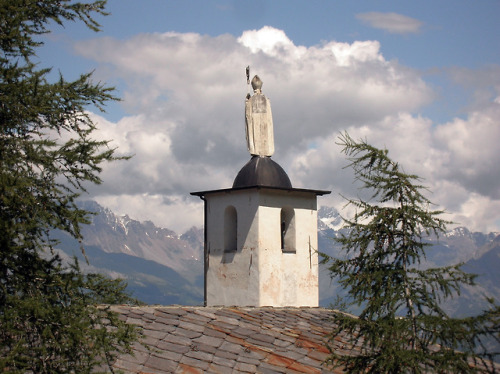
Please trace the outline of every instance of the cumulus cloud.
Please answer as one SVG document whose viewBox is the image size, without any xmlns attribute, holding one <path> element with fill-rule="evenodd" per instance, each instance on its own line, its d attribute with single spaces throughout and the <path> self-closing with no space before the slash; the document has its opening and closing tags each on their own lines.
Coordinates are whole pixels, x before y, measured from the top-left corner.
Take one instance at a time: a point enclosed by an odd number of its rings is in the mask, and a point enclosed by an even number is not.
<svg viewBox="0 0 500 374">
<path fill-rule="evenodd" d="M 92 197 L 119 213 L 126 213 L 137 219 L 151 219 L 157 224 L 181 232 L 194 224 L 201 224 L 203 206 L 198 198 L 190 196 L 189 192 L 230 187 L 237 173 L 250 157 L 246 149 L 244 126 L 244 99 L 249 89 L 246 83 L 245 66 L 250 65 L 252 75 L 258 74 L 264 82 L 263 91 L 271 100 L 273 109 L 276 152 L 273 157 L 288 173 L 295 187 L 333 189 L 333 194 L 321 201 L 339 208 L 343 205 L 338 194 L 352 195 L 357 193 L 349 169 L 342 169 L 346 163 L 334 141 L 340 132 L 348 130 L 353 137 L 363 137 L 376 146 L 388 148 L 392 156 L 410 172 L 422 175 L 433 192 L 431 200 L 446 207 L 471 228 L 491 228 L 496 214 L 480 214 L 479 208 L 500 203 L 498 188 L 494 182 L 499 173 L 500 156 L 494 144 L 499 134 L 500 103 L 489 97 L 482 110 L 471 111 L 468 117 L 439 124 L 418 115 L 420 109 L 434 99 L 434 93 L 417 71 L 384 58 L 378 41 L 357 41 L 350 43 L 331 41 L 308 47 L 295 45 L 282 30 L 266 27 L 259 30 L 247 30 L 238 37 L 229 35 L 211 36 L 188 33 L 141 34 L 126 40 L 100 38 L 76 43 L 78 53 L 99 63 L 96 73 L 103 79 L 123 82 L 122 104 L 129 114 L 114 123 L 96 115 L 102 138 L 111 139 L 120 152 L 134 155 L 133 159 L 108 164 L 103 172 L 104 184 L 91 189 Z"/>
<path fill-rule="evenodd" d="M 416 19 L 396 13 L 368 12 L 366 12 L 368 13 L 360 13 L 355 16 L 364 23 L 374 28 L 381 29 L 393 33 L 399 34 L 418 33 L 422 25 L 422 22 Z"/>
<path fill-rule="evenodd" d="M 500 125 L 498 121 L 500 117 L 500 105 L 494 104 L 493 108 L 479 112 L 473 112 L 465 119 L 456 119 L 437 128 L 435 132 L 435 138 L 438 146 L 445 150 L 443 157 L 442 176 L 454 181 L 467 188 L 469 191 L 500 200 L 500 169 L 498 143 L 500 136 Z"/>
</svg>

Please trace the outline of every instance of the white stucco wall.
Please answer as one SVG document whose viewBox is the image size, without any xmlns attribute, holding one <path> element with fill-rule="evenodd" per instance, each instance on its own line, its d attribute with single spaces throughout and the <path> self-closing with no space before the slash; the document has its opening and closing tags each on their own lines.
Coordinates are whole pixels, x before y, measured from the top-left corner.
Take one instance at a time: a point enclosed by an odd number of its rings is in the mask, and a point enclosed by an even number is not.
<svg viewBox="0 0 500 374">
<path fill-rule="evenodd" d="M 311 193 L 294 193 L 270 190 L 260 193 L 259 224 L 261 245 L 260 257 L 260 306 L 318 306 L 318 273 L 317 240 L 317 210 L 316 195 Z M 281 249 L 280 217 L 282 208 L 287 206 L 293 208 L 295 217 L 295 253 L 283 253 Z"/>
<path fill-rule="evenodd" d="M 209 252 L 209 260 L 207 272 L 207 305 L 267 306 L 318 306 L 317 216 L 316 194 L 311 192 L 301 192 L 285 190 L 256 189 L 233 190 L 213 193 L 206 196 L 207 232 L 207 245 Z M 296 253 L 284 253 L 281 249 L 281 209 L 286 206 L 293 208 L 295 216 Z M 224 211 L 228 205 L 235 206 L 237 213 L 237 252 L 224 253 Z"/>
</svg>

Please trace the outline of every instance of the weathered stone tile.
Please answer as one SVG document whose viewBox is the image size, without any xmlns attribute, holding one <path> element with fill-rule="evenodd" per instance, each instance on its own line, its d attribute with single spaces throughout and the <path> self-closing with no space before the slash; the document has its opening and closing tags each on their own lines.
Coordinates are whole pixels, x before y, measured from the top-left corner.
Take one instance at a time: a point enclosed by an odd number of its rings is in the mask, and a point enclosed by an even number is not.
<svg viewBox="0 0 500 374">
<path fill-rule="evenodd" d="M 134 318 L 140 318 L 144 315 L 144 311 L 140 308 L 133 308 L 135 309 L 130 309 L 128 313 L 129 317 Z"/>
<path fill-rule="evenodd" d="M 212 362 L 213 356 L 213 354 L 194 349 L 191 349 L 190 351 L 185 354 L 185 356 L 193 358 L 198 360 L 207 362 L 208 363 Z"/>
<path fill-rule="evenodd" d="M 241 327 L 238 327 L 233 330 L 232 329 L 231 335 L 245 338 L 244 337 L 252 336 L 252 335 L 256 334 L 256 331 L 254 330 L 249 329 Z"/>
<path fill-rule="evenodd" d="M 210 326 L 219 327 L 221 330 L 226 331 L 230 331 L 238 327 L 236 324 L 230 324 L 222 321 L 216 320 L 215 320 L 210 322 Z"/>
<path fill-rule="evenodd" d="M 180 322 L 179 319 L 172 315 L 165 315 L 165 317 L 163 316 L 157 316 L 154 322 L 155 323 L 161 324 L 169 326 L 169 325 L 173 326 L 177 326 Z"/>
<path fill-rule="evenodd" d="M 298 352 L 297 350 L 289 349 L 290 350 L 285 350 L 280 352 L 280 354 L 289 358 L 293 360 L 297 360 L 301 359 L 306 356 L 306 352 Z"/>
<path fill-rule="evenodd" d="M 227 366 L 217 365 L 216 363 L 212 363 L 209 365 L 208 372 L 212 373 L 221 374 L 232 374 L 233 372 L 232 368 Z"/>
<path fill-rule="evenodd" d="M 157 349 L 167 351 L 175 352 L 181 354 L 182 354 L 186 353 L 190 351 L 190 347 L 185 345 L 181 345 L 165 341 L 160 341 L 157 346 Z"/>
<path fill-rule="evenodd" d="M 113 367 L 115 367 L 124 371 L 131 372 L 140 372 L 144 365 L 133 362 L 126 361 L 121 359 L 119 359 L 114 363 Z"/>
<path fill-rule="evenodd" d="M 232 343 L 227 341 L 226 341 L 222 343 L 222 345 L 218 348 L 221 350 L 237 354 L 241 352 L 242 350 L 242 346 L 237 344 Z"/>
<path fill-rule="evenodd" d="M 261 361 L 260 359 L 248 357 L 247 356 L 239 355 L 237 361 L 238 362 L 240 362 L 255 365 L 259 365 Z"/>
<path fill-rule="evenodd" d="M 238 326 L 239 324 L 239 320 L 236 318 L 229 317 L 222 315 L 216 314 L 216 321 L 219 322 L 225 323 L 225 324 Z"/>
<path fill-rule="evenodd" d="M 240 322 L 239 327 L 251 330 L 255 332 L 259 332 L 263 330 L 264 328 L 263 326 L 257 323 L 250 323 L 242 319 Z"/>
<path fill-rule="evenodd" d="M 149 347 L 155 347 L 158 343 L 159 341 L 160 340 L 151 336 L 145 335 L 145 336 L 141 338 L 141 342 L 145 345 Z"/>
<path fill-rule="evenodd" d="M 229 335 L 225 338 L 225 341 L 230 343 L 238 345 L 242 347 L 246 345 L 246 340 L 249 338 L 245 339 L 240 337 Z"/>
<path fill-rule="evenodd" d="M 295 346 L 299 348 L 304 348 L 317 350 L 323 352 L 328 352 L 328 350 L 324 343 L 319 339 L 314 339 L 304 340 L 300 339 L 296 341 Z"/>
<path fill-rule="evenodd" d="M 186 337 L 172 334 L 168 334 L 163 340 L 164 341 L 177 344 L 179 345 L 190 346 L 191 344 L 191 339 Z"/>
<path fill-rule="evenodd" d="M 307 331 L 303 331 L 300 335 L 300 338 L 307 340 L 308 339 L 314 341 L 320 340 L 323 336 L 323 334 L 319 334 Z"/>
<path fill-rule="evenodd" d="M 269 351 L 265 351 L 258 347 L 252 346 L 246 346 L 246 347 L 242 349 L 241 353 L 238 354 L 239 357 L 246 357 L 259 360 L 259 361 L 264 359 L 269 353 Z"/>
<path fill-rule="evenodd" d="M 205 361 L 198 360 L 198 359 L 186 356 L 182 356 L 180 363 L 184 364 L 185 365 L 190 366 L 204 370 L 207 370 L 209 366 L 209 362 Z"/>
<path fill-rule="evenodd" d="M 143 353 L 148 354 L 150 350 L 150 348 L 140 342 L 134 342 L 132 345 L 133 350 L 136 355 L 140 354 L 138 353 Z"/>
<path fill-rule="evenodd" d="M 224 339 L 227 337 L 227 333 L 220 331 L 217 329 L 214 328 L 217 326 L 213 326 L 207 325 L 202 335 L 215 337 L 219 338 Z"/>
<path fill-rule="evenodd" d="M 122 321 L 126 322 L 128 317 L 127 316 L 126 314 L 119 314 L 118 317 L 119 320 Z"/>
<path fill-rule="evenodd" d="M 314 350 L 310 350 L 307 356 L 314 360 L 316 360 L 322 362 L 330 355 L 327 353 Z"/>
<path fill-rule="evenodd" d="M 238 308 L 221 308 L 216 312 L 217 318 L 220 318 L 227 317 L 227 318 L 239 320 L 241 318 L 241 314 L 239 313 L 238 312 Z"/>
<path fill-rule="evenodd" d="M 320 365 L 317 360 L 315 360 L 307 356 L 305 356 L 301 358 L 296 361 L 304 365 L 311 366 L 315 366 L 319 367 Z"/>
<path fill-rule="evenodd" d="M 202 332 L 195 331 L 191 330 L 183 329 L 185 328 L 178 327 L 172 334 L 189 338 L 190 340 L 201 336 L 202 334 Z"/>
<path fill-rule="evenodd" d="M 302 364 L 298 362 L 294 362 L 286 369 L 290 370 L 294 370 L 301 373 L 312 374 L 318 374 L 322 373 L 320 368 Z"/>
<path fill-rule="evenodd" d="M 233 362 L 237 361 L 238 355 L 239 354 L 231 352 L 218 349 L 214 354 L 214 361 L 216 356 L 217 357 L 218 357 L 230 360 Z"/>
<path fill-rule="evenodd" d="M 297 344 L 294 348 L 290 347 L 289 350 L 297 354 L 299 354 L 303 356 L 306 356 L 308 354 L 309 350 L 310 349 L 302 348 L 301 346 L 297 346 Z"/>
<path fill-rule="evenodd" d="M 284 356 L 280 355 L 271 354 L 265 359 L 268 364 L 280 367 L 289 367 L 294 361 L 294 360 Z"/>
<path fill-rule="evenodd" d="M 193 343 L 190 347 L 191 349 L 196 350 L 202 351 L 204 352 L 213 354 L 213 353 L 218 349 L 214 347 L 206 344 L 193 342 Z"/>
<path fill-rule="evenodd" d="M 203 316 L 209 319 L 210 320 L 216 319 L 216 310 L 208 308 L 196 308 L 194 312 L 195 314 Z"/>
<path fill-rule="evenodd" d="M 155 321 L 154 320 L 156 319 L 156 315 L 155 317 L 154 314 L 148 311 L 145 311 L 140 318 L 149 322 Z"/>
<path fill-rule="evenodd" d="M 148 322 L 143 320 L 139 318 L 133 318 L 129 316 L 126 321 L 129 325 L 130 324 L 138 326 L 144 326 L 148 324 Z"/>
<path fill-rule="evenodd" d="M 204 324 L 197 324 L 189 322 L 183 320 L 182 322 L 181 320 L 178 326 L 180 328 L 182 328 L 188 330 L 199 332 L 203 332 L 205 327 L 204 328 Z"/>
<path fill-rule="evenodd" d="M 262 341 L 268 343 L 274 343 L 275 339 L 276 338 L 272 335 L 271 335 L 264 333 L 257 333 L 252 335 L 252 338 L 256 340 Z"/>
<path fill-rule="evenodd" d="M 119 357 L 120 360 L 132 363 L 142 364 L 145 363 L 149 356 L 149 353 L 134 351 L 134 354 L 126 354 Z"/>
<path fill-rule="evenodd" d="M 129 314 L 131 308 L 130 306 L 122 305 L 114 305 L 110 307 L 110 310 L 117 313 L 121 315 L 128 315 L 128 312 Z"/>
<path fill-rule="evenodd" d="M 235 371 L 241 372 L 256 373 L 257 369 L 257 366 L 255 365 L 242 362 L 237 362 L 234 368 Z"/>
<path fill-rule="evenodd" d="M 198 313 L 198 309 L 197 309 L 183 317 L 185 321 L 193 323 L 198 324 L 204 325 L 205 324 L 213 319 L 202 315 Z"/>
<path fill-rule="evenodd" d="M 283 331 L 281 337 L 280 335 L 280 339 L 292 342 L 295 342 L 299 336 L 298 334 L 291 331 Z"/>
<path fill-rule="evenodd" d="M 193 340 L 194 342 L 208 345 L 212 346 L 216 348 L 220 346 L 224 340 L 222 338 L 211 336 L 203 335 Z"/>
<path fill-rule="evenodd" d="M 274 345 L 279 347 L 284 348 L 288 347 L 293 344 L 291 341 L 288 341 L 280 339 L 276 339 L 273 343 Z"/>
<path fill-rule="evenodd" d="M 265 334 L 271 336 L 272 336 L 275 338 L 281 338 L 282 335 L 284 331 L 286 331 L 287 326 L 274 326 L 270 328 L 261 328 L 256 332 L 259 333 Z"/>
<path fill-rule="evenodd" d="M 282 367 L 271 365 L 267 363 L 264 362 L 259 365 L 257 369 L 259 374 L 260 373 L 271 374 L 275 374 L 286 373 L 286 367 Z"/>
<path fill-rule="evenodd" d="M 160 350 L 162 351 L 155 352 L 151 355 L 154 356 L 156 356 L 162 358 L 170 360 L 176 363 L 179 362 L 182 356 L 182 354 L 174 351 L 166 350 Z"/>
<path fill-rule="evenodd" d="M 171 360 L 156 356 L 150 356 L 149 358 L 144 365 L 146 368 L 150 368 L 154 369 L 161 370 L 165 373 L 172 372 L 176 369 L 177 365 L 177 363 L 172 361 Z"/>
<path fill-rule="evenodd" d="M 144 368 L 143 371 L 140 372 L 140 374 L 162 374 L 175 372 L 171 370 L 156 369 L 154 368 Z"/>
<path fill-rule="evenodd" d="M 253 315 L 246 314 L 241 316 L 241 325 L 244 326 L 244 324 L 248 324 L 253 325 L 255 326 L 260 325 L 260 318 L 257 317 Z"/>
<path fill-rule="evenodd" d="M 248 338 L 246 339 L 247 343 L 259 346 L 260 347 L 266 347 L 270 349 L 273 349 L 275 346 L 271 343 L 266 342 L 261 340 L 257 340 L 253 338 Z"/>
<path fill-rule="evenodd" d="M 225 366 L 231 368 L 233 368 L 236 363 L 236 358 L 230 358 L 222 357 L 215 355 L 214 354 L 213 360 L 212 362 L 218 365 Z"/>
<path fill-rule="evenodd" d="M 146 336 L 147 336 L 151 338 L 162 339 L 168 334 L 166 333 L 168 332 L 155 329 L 149 329 L 149 325 L 148 328 L 144 328 L 142 331 L 145 337 Z"/>
<path fill-rule="evenodd" d="M 163 323 L 156 321 L 152 323 L 147 325 L 144 329 L 145 330 L 162 332 L 167 333 L 174 331 L 176 329 L 176 325 Z"/>
<path fill-rule="evenodd" d="M 204 374 L 205 372 L 205 370 L 188 365 L 187 365 L 180 363 L 175 373 L 182 374 Z"/>
<path fill-rule="evenodd" d="M 179 307 L 160 307 L 162 308 L 157 308 L 155 315 L 161 314 L 174 315 L 179 316 L 186 315 L 187 313 L 183 308 Z"/>
</svg>

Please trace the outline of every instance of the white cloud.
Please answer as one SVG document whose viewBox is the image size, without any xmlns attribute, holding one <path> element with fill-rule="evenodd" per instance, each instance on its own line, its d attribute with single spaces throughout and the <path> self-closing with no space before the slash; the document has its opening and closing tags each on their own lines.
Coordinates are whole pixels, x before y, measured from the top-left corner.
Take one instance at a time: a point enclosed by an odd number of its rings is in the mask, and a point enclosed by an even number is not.
<svg viewBox="0 0 500 374">
<path fill-rule="evenodd" d="M 443 166 L 443 174 L 448 178 L 458 182 L 469 190 L 491 198 L 500 199 L 500 151 L 497 143 L 500 138 L 500 104 L 494 102 L 491 107 L 480 112 L 471 112 L 466 120 L 456 119 L 437 128 L 435 134 L 438 145 L 446 150 L 446 157 Z"/>
<path fill-rule="evenodd" d="M 237 39 L 239 43 L 250 49 L 251 53 L 257 53 L 259 50 L 268 55 L 277 56 L 280 49 L 292 51 L 300 56 L 300 52 L 305 52 L 305 48 L 297 48 L 293 43 L 286 35 L 283 31 L 267 26 L 265 26 L 258 30 L 244 31 L 241 36 Z"/>
<path fill-rule="evenodd" d="M 423 178 L 422 184 L 430 189 L 426 196 L 441 208 L 447 211 L 447 219 L 476 231 L 499 230 L 500 212 L 497 208 L 500 204 L 500 152 L 496 144 L 500 138 L 500 112 L 493 110 L 489 112 L 472 113 L 467 120 L 456 119 L 446 124 L 435 125 L 428 119 L 403 113 L 393 116 L 388 116 L 380 121 L 367 123 L 363 126 L 354 126 L 347 129 L 351 136 L 357 139 L 365 139 L 374 146 L 388 149 L 390 157 L 401 164 L 406 172 L 417 175 Z M 351 169 L 340 169 L 349 163 L 340 155 L 341 147 L 334 144 L 337 139 L 336 134 L 316 141 L 316 147 L 295 158 L 290 167 L 292 179 L 305 183 L 311 180 L 344 195 L 353 197 L 360 193 L 353 184 L 353 177 Z M 340 202 L 333 200 L 339 206 Z"/>
<path fill-rule="evenodd" d="M 421 175 L 434 193 L 430 200 L 444 206 L 472 228 L 492 227 L 491 223 L 500 218 L 500 213 L 479 214 L 488 201 L 494 206 L 499 203 L 498 188 L 500 156 L 494 143 L 499 137 L 499 104 L 492 98 L 465 119 L 454 119 L 444 124 L 437 124 L 418 115 L 419 110 L 434 99 L 434 93 L 416 71 L 384 58 L 378 41 L 358 41 L 351 43 L 331 41 L 312 47 L 296 46 L 281 30 L 265 27 L 259 30 L 245 31 L 239 39 L 227 34 L 216 37 L 183 33 L 142 34 L 126 40 L 96 39 L 78 43 L 76 47 L 80 54 L 100 63 L 96 73 L 103 79 L 116 79 L 124 83 L 123 104 L 130 114 L 113 124 L 98 116 L 101 137 L 112 140 L 122 153 L 135 155 L 132 159 L 108 164 L 103 172 L 104 184 L 91 189 L 92 196 L 113 209 L 137 219 L 151 219 L 158 224 L 180 232 L 200 222 L 202 205 L 198 198 L 190 196 L 188 192 L 231 187 L 234 177 L 250 157 L 246 150 L 244 130 L 244 99 L 247 92 L 245 66 L 251 65 L 252 74 L 258 74 L 264 81 L 263 92 L 272 100 L 276 149 L 273 159 L 284 167 L 296 187 L 332 189 L 334 193 L 320 201 L 342 207 L 337 193 L 355 194 L 351 171 L 341 169 L 346 163 L 334 141 L 338 134 L 346 128 L 353 137 L 365 137 L 373 145 L 388 148 L 392 157 L 403 165 L 407 171 Z"/>
<path fill-rule="evenodd" d="M 384 58 L 380 53 L 380 43 L 376 41 L 356 41 L 351 44 L 345 43 L 334 42 L 327 45 L 331 50 L 335 58 L 338 65 L 346 67 L 352 66 L 356 62 L 362 62 L 375 61 L 384 62 Z"/>
<path fill-rule="evenodd" d="M 420 29 L 422 25 L 422 22 L 416 19 L 396 13 L 368 12 L 366 12 L 368 13 L 361 13 L 356 15 L 357 18 L 372 27 L 384 30 L 393 33 L 402 34 L 413 33 L 417 33 Z"/>
</svg>

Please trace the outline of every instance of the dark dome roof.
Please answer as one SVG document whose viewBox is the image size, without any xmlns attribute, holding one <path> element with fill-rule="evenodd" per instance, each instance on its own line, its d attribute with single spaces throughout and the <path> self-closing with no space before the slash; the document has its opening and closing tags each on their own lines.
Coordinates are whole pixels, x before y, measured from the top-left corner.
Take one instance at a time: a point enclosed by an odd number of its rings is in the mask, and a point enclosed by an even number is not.
<svg viewBox="0 0 500 374">
<path fill-rule="evenodd" d="M 288 176 L 281 166 L 275 162 L 269 157 L 253 156 L 250 161 L 245 164 L 236 177 L 233 184 L 233 188 L 251 187 L 256 186 L 282 188 L 287 189 L 291 189 L 292 185 Z"/>
</svg>

